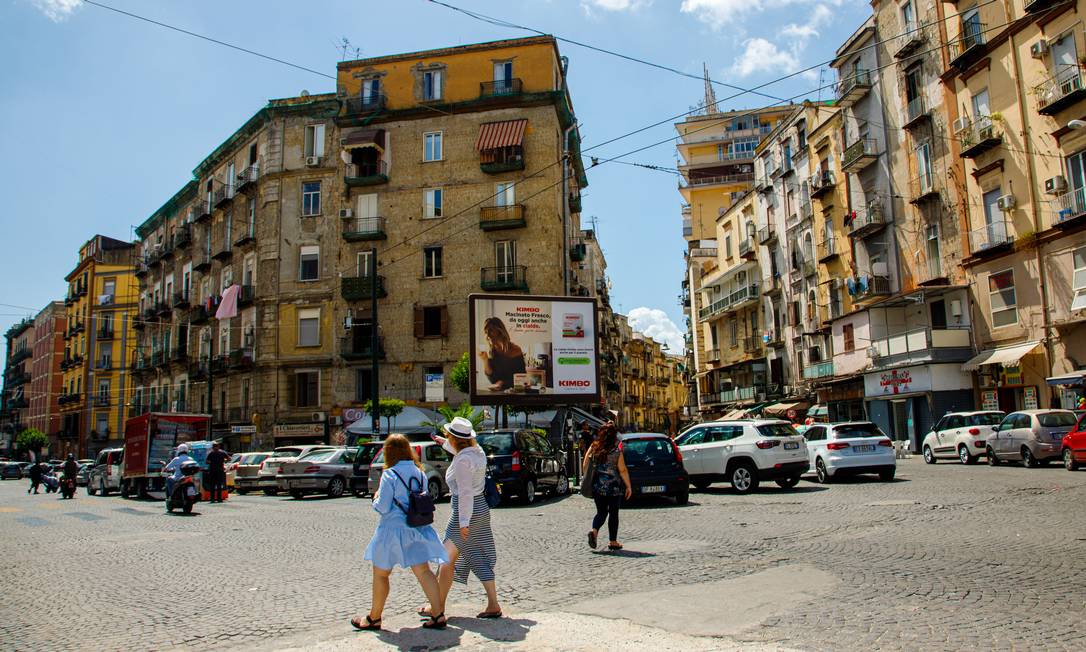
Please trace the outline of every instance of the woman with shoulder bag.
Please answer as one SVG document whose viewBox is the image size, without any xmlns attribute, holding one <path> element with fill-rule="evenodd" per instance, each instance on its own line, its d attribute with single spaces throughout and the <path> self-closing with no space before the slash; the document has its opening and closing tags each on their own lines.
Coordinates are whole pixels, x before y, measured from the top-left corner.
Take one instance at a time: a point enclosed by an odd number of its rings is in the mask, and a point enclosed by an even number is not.
<svg viewBox="0 0 1086 652">
<path fill-rule="evenodd" d="M 440 564 L 448 561 L 448 556 L 432 526 L 428 525 L 412 527 L 407 519 L 412 492 L 422 491 L 426 486 L 426 477 L 410 443 L 404 435 L 390 434 L 383 445 L 384 469 L 372 506 L 382 517 L 364 555 L 373 565 L 372 605 L 368 615 L 352 618 L 351 623 L 357 630 L 380 630 L 383 608 L 390 591 L 389 577 L 393 568 L 399 566 L 411 569 L 427 597 L 437 606 L 437 615 L 422 625 L 427 628 L 443 629 L 447 623 L 444 614 L 444 604 L 437 578 L 428 565 L 431 561 Z"/>
<path fill-rule="evenodd" d="M 613 422 L 608 422 L 599 429 L 595 440 L 589 448 L 585 456 L 583 466 L 586 470 L 586 482 L 590 483 L 591 490 L 590 495 L 595 501 L 596 511 L 588 537 L 590 547 L 596 550 L 599 528 L 607 521 L 610 538 L 608 549 L 614 551 L 623 549 L 617 538 L 619 522 L 619 512 L 623 498 L 629 499 L 631 495 L 631 484 L 628 472 L 618 440 L 618 432 Z"/>
<path fill-rule="evenodd" d="M 478 444 L 472 422 L 462 417 L 456 417 L 442 428 L 449 438 L 434 435 L 433 439 L 454 456 L 446 474 L 446 481 L 450 489 L 452 513 L 445 534 L 445 548 L 450 561 L 441 565 L 438 577 L 442 604 L 446 601 L 454 580 L 465 585 L 470 571 L 482 582 L 487 596 L 487 607 L 476 616 L 482 618 L 501 618 L 502 611 L 497 598 L 494 568 L 496 561 L 496 550 L 490 523 L 490 507 L 486 498 L 487 455 Z M 428 617 L 432 614 L 434 601 L 418 610 L 420 616 Z"/>
</svg>

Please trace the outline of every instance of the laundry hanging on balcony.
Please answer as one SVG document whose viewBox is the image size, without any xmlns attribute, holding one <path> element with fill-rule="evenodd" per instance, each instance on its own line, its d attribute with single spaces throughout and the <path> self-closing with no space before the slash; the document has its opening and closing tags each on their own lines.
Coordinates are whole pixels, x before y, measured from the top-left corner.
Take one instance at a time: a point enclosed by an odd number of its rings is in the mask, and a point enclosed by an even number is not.
<svg viewBox="0 0 1086 652">
<path fill-rule="evenodd" d="M 233 284 L 226 289 L 223 293 L 221 302 L 215 315 L 216 319 L 228 319 L 238 316 L 238 298 L 241 287 L 237 284 Z"/>
</svg>

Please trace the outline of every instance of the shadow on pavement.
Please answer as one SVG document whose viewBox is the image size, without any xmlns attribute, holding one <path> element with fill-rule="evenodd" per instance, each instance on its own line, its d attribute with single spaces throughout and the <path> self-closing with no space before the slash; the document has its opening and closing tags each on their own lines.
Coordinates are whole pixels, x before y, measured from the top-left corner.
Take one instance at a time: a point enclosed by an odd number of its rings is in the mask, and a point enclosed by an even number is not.
<svg viewBox="0 0 1086 652">
<path fill-rule="evenodd" d="M 830 488 L 822 484 L 806 485 L 798 485 L 789 489 L 779 487 L 771 483 L 769 484 L 762 484 L 754 494 L 779 494 L 790 495 L 812 493 L 828 490 Z M 720 487 L 712 487 L 702 490 L 694 490 L 695 492 L 710 495 L 742 495 L 737 493 L 729 486 L 722 486 Z M 692 493 L 692 497 L 697 494 Z M 811 482 L 817 482 L 812 479 Z"/>
<path fill-rule="evenodd" d="M 490 640 L 502 642 L 520 642 L 526 639 L 531 629 L 538 622 L 528 619 L 516 619 L 506 617 L 490 620 L 471 618 L 455 618 L 450 618 L 450 624 L 454 623 L 466 631 L 470 631 Z"/>
<path fill-rule="evenodd" d="M 636 559 L 649 558 L 653 558 L 657 556 L 655 553 L 642 552 L 640 551 L 625 549 L 613 551 L 604 547 L 601 549 L 592 551 L 592 554 Z"/>
</svg>

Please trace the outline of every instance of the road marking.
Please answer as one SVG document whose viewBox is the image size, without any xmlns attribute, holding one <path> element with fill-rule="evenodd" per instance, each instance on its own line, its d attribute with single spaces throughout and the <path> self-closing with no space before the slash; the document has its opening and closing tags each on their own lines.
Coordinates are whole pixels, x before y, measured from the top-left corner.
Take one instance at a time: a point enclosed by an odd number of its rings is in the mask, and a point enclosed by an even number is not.
<svg viewBox="0 0 1086 652">
<path fill-rule="evenodd" d="M 21 509 L 13 507 L 0 507 L 0 513 L 17 513 L 22 511 Z"/>
</svg>

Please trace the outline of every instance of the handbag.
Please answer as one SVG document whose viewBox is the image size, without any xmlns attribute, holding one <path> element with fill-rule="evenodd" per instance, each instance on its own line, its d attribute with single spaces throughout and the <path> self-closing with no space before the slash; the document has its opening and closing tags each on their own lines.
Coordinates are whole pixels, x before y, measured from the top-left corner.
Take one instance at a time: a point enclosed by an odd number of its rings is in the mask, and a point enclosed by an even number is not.
<svg viewBox="0 0 1086 652">
<path fill-rule="evenodd" d="M 494 479 L 488 465 L 485 476 L 484 493 L 485 499 L 489 507 L 493 508 L 498 506 L 501 501 L 501 494 L 499 486 Z"/>
<path fill-rule="evenodd" d="M 411 484 L 406 483 L 396 472 L 389 470 L 408 490 L 408 504 L 406 508 L 394 498 L 393 502 L 405 513 L 407 524 L 412 527 L 421 527 L 433 524 L 435 508 L 433 496 L 428 493 L 420 480 L 416 477 L 411 478 Z M 418 482 L 419 487 L 417 491 L 413 488 L 415 482 Z"/>
<path fill-rule="evenodd" d="M 589 498 L 593 498 L 593 485 L 596 473 L 597 462 L 591 458 L 589 463 L 585 469 L 580 484 L 579 490 L 582 496 Z"/>
</svg>

